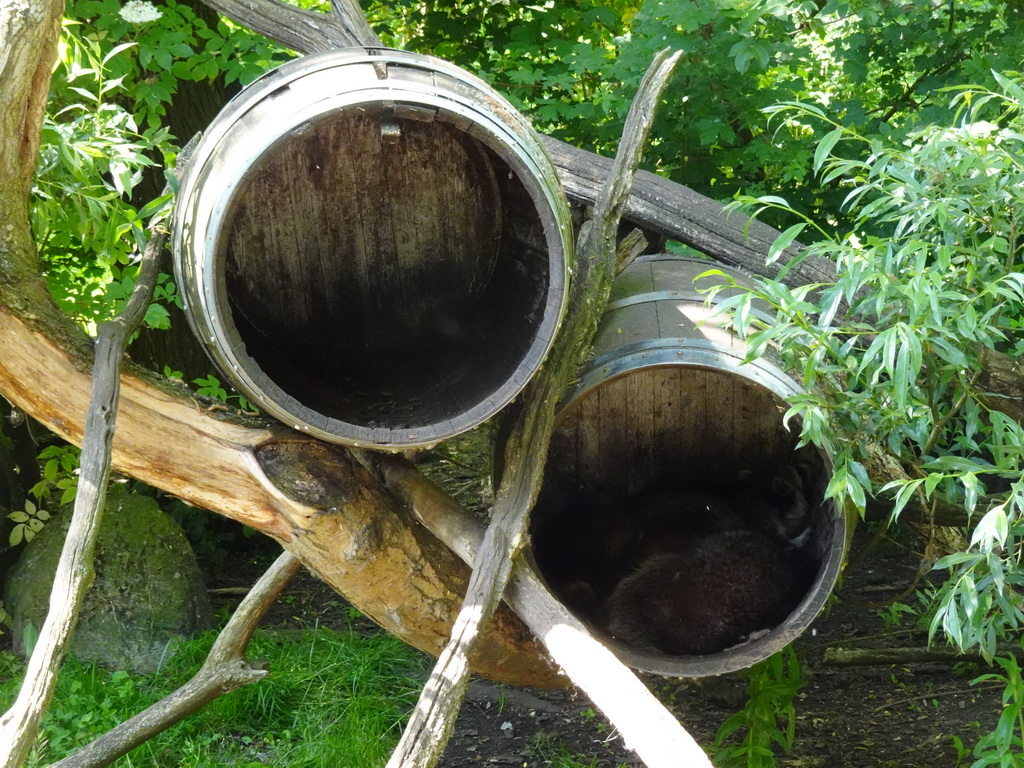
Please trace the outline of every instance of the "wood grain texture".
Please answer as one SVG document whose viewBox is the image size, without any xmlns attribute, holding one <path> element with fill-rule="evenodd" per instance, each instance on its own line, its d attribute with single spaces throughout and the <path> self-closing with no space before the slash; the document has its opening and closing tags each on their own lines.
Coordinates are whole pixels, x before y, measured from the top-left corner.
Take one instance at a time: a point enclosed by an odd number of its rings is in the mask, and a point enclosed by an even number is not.
<svg viewBox="0 0 1024 768">
<path fill-rule="evenodd" d="M 331 13 L 307 11 L 277 0 L 263 0 L 257 6 L 246 0 L 207 0 L 207 5 L 249 28 L 294 50 L 306 53 L 356 45 L 381 45 L 380 41 L 370 27 L 356 0 L 333 0 Z"/>
<path fill-rule="evenodd" d="M 301 346 L 314 355 L 317 348 L 332 356 L 349 351 L 389 350 L 420 337 L 443 317 L 459 323 L 478 300 L 491 277 L 501 236 L 501 200 L 490 157 L 479 143 L 446 122 L 394 121 L 400 134 L 393 143 L 381 142 L 381 117 L 364 108 L 331 115 L 261 159 L 232 197 L 236 202 L 227 222 L 225 264 L 227 290 L 232 304 L 269 343 Z"/>
<path fill-rule="evenodd" d="M 768 266 L 764 263 L 769 248 L 780 232 L 739 212 L 727 213 L 723 205 L 684 186 L 647 171 L 639 171 L 624 213 L 624 219 L 636 225 L 678 240 L 727 265 L 743 268 L 754 274 L 775 277 L 784 261 Z M 570 201 L 582 204 L 592 204 L 611 167 L 612 160 L 544 135 L 543 141 L 557 168 Z M 821 259 L 807 259 L 785 277 L 786 284 L 797 285 L 834 279 L 834 266 Z M 787 250 L 787 254 L 796 255 L 800 249 L 799 243 Z"/>
<path fill-rule="evenodd" d="M 299 430 L 338 443 L 395 447 L 426 446 L 476 425 L 513 399 L 540 365 L 551 344 L 564 309 L 571 235 L 569 214 L 552 166 L 526 122 L 481 81 L 436 59 L 400 51 L 348 49 L 291 61 L 248 88 L 212 124 L 182 185 L 175 214 L 175 265 L 191 325 L 221 370 L 257 405 Z"/>
<path fill-rule="evenodd" d="M 631 496 L 653 488 L 676 488 L 692 484 L 730 484 L 740 469 L 752 470 L 785 463 L 797 437 L 782 426 L 783 402 L 778 394 L 734 370 L 746 354 L 742 342 L 719 319 L 709 320 L 710 311 L 694 287 L 693 279 L 711 265 L 668 255 L 642 256 L 614 280 L 612 299 L 594 339 L 594 358 L 580 371 L 580 384 L 559 413 L 548 477 L 571 495 L 578 491 L 612 499 Z M 784 379 L 782 371 L 763 361 L 757 364 Z M 796 382 L 788 383 L 794 393 L 798 388 Z"/>
</svg>

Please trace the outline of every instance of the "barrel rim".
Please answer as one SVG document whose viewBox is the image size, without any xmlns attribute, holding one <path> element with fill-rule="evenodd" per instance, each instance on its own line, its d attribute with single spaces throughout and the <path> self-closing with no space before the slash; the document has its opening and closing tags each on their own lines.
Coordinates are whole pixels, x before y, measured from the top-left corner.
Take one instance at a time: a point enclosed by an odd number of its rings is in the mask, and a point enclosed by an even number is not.
<svg viewBox="0 0 1024 768">
<path fill-rule="evenodd" d="M 623 346 L 595 358 L 580 377 L 577 386 L 559 407 L 558 420 L 599 386 L 615 378 L 651 368 L 664 367 L 694 368 L 724 373 L 733 373 L 766 389 L 781 399 L 803 392 L 799 383 L 771 362 L 760 359 L 746 362 L 744 351 L 708 340 L 683 337 L 663 337 Z"/>
<path fill-rule="evenodd" d="M 824 607 L 838 580 L 855 521 L 855 512 L 838 506 L 833 499 L 823 499 L 815 512 L 816 516 L 830 515 L 832 528 L 826 557 L 822 559 L 817 575 L 800 602 L 779 625 L 773 628 L 765 635 L 717 652 L 703 655 L 674 655 L 631 648 L 604 634 L 596 635 L 601 642 L 629 667 L 668 677 L 697 678 L 719 675 L 744 670 L 783 649 L 798 638 L 808 629 Z M 525 564 L 553 595 L 555 594 L 535 560 L 531 545 L 524 550 Z M 831 473 L 831 459 L 825 451 L 816 447 L 816 452 L 826 469 Z"/>
<path fill-rule="evenodd" d="M 573 240 L 571 219 L 560 180 L 545 147 L 522 115 L 483 80 L 435 57 L 382 48 L 348 48 L 316 53 L 288 62 L 259 78 L 228 104 L 197 147 L 182 178 L 174 218 L 175 273 L 180 285 L 192 287 L 185 295 L 187 318 L 211 357 L 247 397 L 272 416 L 297 429 L 328 441 L 358 446 L 409 447 L 431 445 L 472 428 L 504 407 L 520 393 L 549 353 L 566 311 Z M 215 258 L 221 252 L 226 211 L 248 171 L 277 143 L 309 121 L 326 118 L 361 104 L 430 106 L 469 129 L 465 132 L 494 152 L 518 177 L 540 218 L 547 247 L 547 293 L 541 318 L 513 376 L 455 418 L 438 419 L 412 428 L 367 426 L 328 416 L 292 398 L 249 357 L 228 306 L 223 278 L 224 260 Z M 306 102 L 298 94 L 282 105 L 281 100 L 307 76 L 324 76 L 354 65 L 387 65 L 392 63 L 453 78 L 450 84 L 424 83 L 417 80 L 368 78 L 354 83 L 338 76 L 337 87 Z M 294 105 L 289 121 L 274 121 L 243 148 L 226 146 L 251 114 L 273 102 L 277 110 Z M 215 190 L 210 182 L 211 164 L 228 156 L 242 159 L 227 178 L 218 178 Z M 444 86 L 469 86 L 468 92 L 453 87 L 445 90 Z M 214 203 L 204 211 L 203 202 Z"/>
</svg>

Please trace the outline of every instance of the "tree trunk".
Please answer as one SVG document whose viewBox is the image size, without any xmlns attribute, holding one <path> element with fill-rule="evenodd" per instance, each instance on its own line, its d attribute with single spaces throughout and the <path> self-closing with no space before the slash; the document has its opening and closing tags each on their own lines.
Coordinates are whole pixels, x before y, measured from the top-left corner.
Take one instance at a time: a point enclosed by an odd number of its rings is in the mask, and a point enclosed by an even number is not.
<svg viewBox="0 0 1024 768">
<path fill-rule="evenodd" d="M 455 556 L 407 517 L 366 471 L 352 461 L 346 450 L 302 437 L 282 426 L 255 419 L 237 420 L 220 411 L 208 411 L 185 392 L 129 365 L 121 378 L 121 400 L 113 449 L 113 468 L 188 501 L 244 523 L 272 537 L 381 626 L 415 646 L 436 655 L 445 644 L 467 583 L 468 570 Z M 0 392 L 66 439 L 81 445 L 88 396 L 91 356 L 82 352 L 77 331 L 53 316 L 56 310 L 40 299 L 16 291 L 9 279 L 0 289 Z M 519 620 L 505 608 L 489 628 L 473 669 L 483 674 L 518 684 L 561 685 L 539 647 Z M 31 326 L 14 311 L 17 306 L 36 321 Z"/>
</svg>

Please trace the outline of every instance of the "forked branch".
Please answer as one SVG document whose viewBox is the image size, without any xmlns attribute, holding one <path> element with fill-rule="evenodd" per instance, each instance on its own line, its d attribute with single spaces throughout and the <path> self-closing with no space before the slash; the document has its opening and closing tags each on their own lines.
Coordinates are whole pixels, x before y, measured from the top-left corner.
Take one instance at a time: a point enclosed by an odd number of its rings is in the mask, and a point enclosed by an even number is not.
<svg viewBox="0 0 1024 768">
<path fill-rule="evenodd" d="M 200 709 L 218 697 L 267 676 L 268 670 L 246 659 L 246 651 L 256 626 L 301 565 L 296 557 L 285 550 L 254 585 L 218 636 L 203 666 L 190 681 L 163 699 L 98 738 L 73 754 L 53 764 L 50 768 L 102 768 Z"/>
</svg>

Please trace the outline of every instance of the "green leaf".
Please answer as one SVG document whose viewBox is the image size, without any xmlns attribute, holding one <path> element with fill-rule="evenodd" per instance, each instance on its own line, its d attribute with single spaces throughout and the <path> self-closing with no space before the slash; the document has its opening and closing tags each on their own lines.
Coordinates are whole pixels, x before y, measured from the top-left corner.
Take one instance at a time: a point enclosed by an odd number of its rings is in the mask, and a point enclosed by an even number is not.
<svg viewBox="0 0 1024 768">
<path fill-rule="evenodd" d="M 879 492 L 886 492 L 895 488 L 899 488 L 894 501 L 892 512 L 893 518 L 897 517 L 916 492 L 923 479 L 915 479 L 907 481 L 892 481 L 881 488 Z"/>
<path fill-rule="evenodd" d="M 783 253 L 790 247 L 797 237 L 806 227 L 806 223 L 798 223 L 786 229 L 771 245 L 766 260 L 766 264 L 770 265 L 776 262 Z"/>
<path fill-rule="evenodd" d="M 962 552 L 958 552 L 943 557 L 936 561 L 932 570 L 941 570 L 965 563 L 974 563 L 980 561 L 980 557 L 977 553 Z"/>
<path fill-rule="evenodd" d="M 135 42 L 127 42 L 115 46 L 102 57 L 102 65 L 107 65 L 110 61 L 112 59 L 120 53 L 137 45 Z"/>
<path fill-rule="evenodd" d="M 971 541 L 972 545 L 985 549 L 989 549 L 993 546 L 1005 547 L 1009 533 L 1009 521 L 1004 504 L 997 504 L 990 509 L 977 524 L 972 534 Z"/>
<path fill-rule="evenodd" d="M 825 135 L 819 142 L 815 150 L 813 162 L 813 167 L 815 172 L 819 172 L 829 157 L 833 149 L 837 143 L 843 136 L 845 131 L 841 128 L 836 128 Z"/>
</svg>

